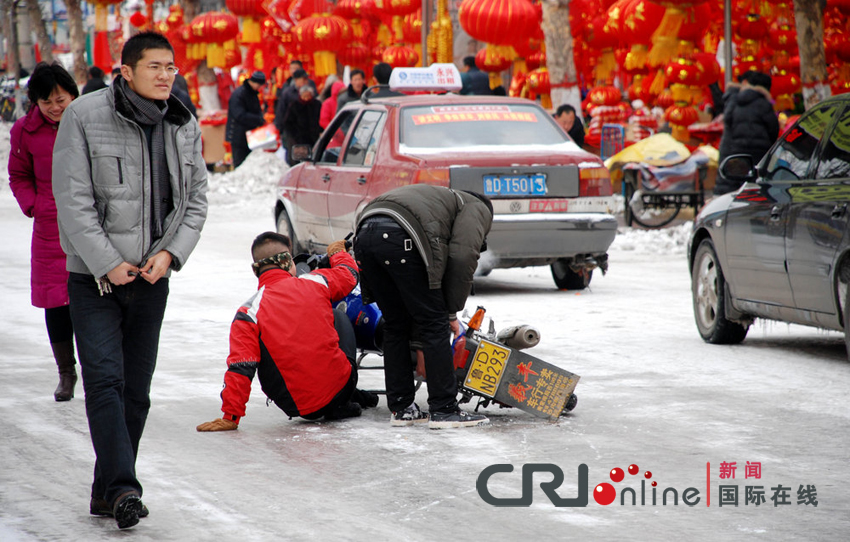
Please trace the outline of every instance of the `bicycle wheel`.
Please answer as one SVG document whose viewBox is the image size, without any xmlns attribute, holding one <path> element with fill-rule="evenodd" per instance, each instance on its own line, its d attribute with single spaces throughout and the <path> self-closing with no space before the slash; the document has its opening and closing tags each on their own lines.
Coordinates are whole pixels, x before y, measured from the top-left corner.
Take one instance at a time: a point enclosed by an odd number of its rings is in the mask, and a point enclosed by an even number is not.
<svg viewBox="0 0 850 542">
<path fill-rule="evenodd" d="M 655 229 L 663 227 L 672 222 L 678 216 L 682 204 L 677 201 L 672 203 L 665 202 L 661 203 L 653 203 L 643 201 L 643 192 L 639 190 L 634 192 L 626 203 L 630 216 L 627 215 L 627 222 L 629 226 L 632 221 L 642 227 L 648 229 Z"/>
</svg>

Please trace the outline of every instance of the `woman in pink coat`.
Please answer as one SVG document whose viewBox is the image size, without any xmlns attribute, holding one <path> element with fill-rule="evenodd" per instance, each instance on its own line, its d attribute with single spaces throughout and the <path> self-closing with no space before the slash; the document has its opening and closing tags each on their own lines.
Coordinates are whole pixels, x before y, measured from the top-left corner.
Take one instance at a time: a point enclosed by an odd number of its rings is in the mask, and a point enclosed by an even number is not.
<svg viewBox="0 0 850 542">
<path fill-rule="evenodd" d="M 31 292 L 33 305 L 45 309 L 45 319 L 54 357 L 59 369 L 60 381 L 54 395 L 55 401 L 69 401 L 74 395 L 74 387 L 77 380 L 67 286 L 68 274 L 65 267 L 65 254 L 60 245 L 57 221 L 57 212 L 52 190 L 52 153 L 59 123 L 65 109 L 79 94 L 75 81 L 60 64 L 39 63 L 29 79 L 27 92 L 31 105 L 27 115 L 16 122 L 11 131 L 11 148 L 8 167 L 11 188 L 24 214 L 34 219 L 31 253 Z"/>
<path fill-rule="evenodd" d="M 341 80 L 336 80 L 331 83 L 330 90 L 330 94 L 327 98 L 323 99 L 322 104 L 319 123 L 322 129 L 326 128 L 334 118 L 337 108 L 337 99 L 340 92 L 346 88 L 346 86 Z M 327 78 L 330 79 L 332 75 Z M 326 80 L 326 85 L 328 84 Z"/>
</svg>

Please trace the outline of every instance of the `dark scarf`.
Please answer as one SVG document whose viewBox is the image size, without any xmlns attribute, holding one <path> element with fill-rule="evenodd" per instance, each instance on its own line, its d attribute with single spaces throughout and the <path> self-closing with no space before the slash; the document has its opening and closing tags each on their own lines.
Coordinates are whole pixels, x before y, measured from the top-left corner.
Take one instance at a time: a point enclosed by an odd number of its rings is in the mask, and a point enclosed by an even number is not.
<svg viewBox="0 0 850 542">
<path fill-rule="evenodd" d="M 122 109 L 129 112 L 132 120 L 139 124 L 149 136 L 151 172 L 152 203 L 151 208 L 152 215 L 151 228 L 153 239 L 162 238 L 165 215 L 170 211 L 172 194 L 168 167 L 165 150 L 165 138 L 163 120 L 168 109 L 167 103 L 163 101 L 145 99 L 134 92 L 123 77 L 116 77 L 116 100 L 121 100 L 124 106 Z"/>
</svg>

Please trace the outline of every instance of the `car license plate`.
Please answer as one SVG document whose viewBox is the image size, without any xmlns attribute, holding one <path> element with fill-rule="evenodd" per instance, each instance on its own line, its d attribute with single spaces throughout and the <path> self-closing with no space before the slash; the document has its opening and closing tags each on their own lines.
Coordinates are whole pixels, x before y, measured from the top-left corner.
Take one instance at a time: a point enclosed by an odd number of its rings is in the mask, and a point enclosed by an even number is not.
<svg viewBox="0 0 850 542">
<path fill-rule="evenodd" d="M 546 178 L 545 174 L 533 174 L 529 175 L 485 175 L 483 178 L 484 190 L 484 194 L 488 196 L 511 196 L 546 195 L 547 191 L 546 186 Z"/>
<path fill-rule="evenodd" d="M 473 361 L 463 385 L 492 398 L 496 393 L 508 359 L 510 355 L 510 350 L 502 346 L 482 339 L 474 355 Z"/>
</svg>

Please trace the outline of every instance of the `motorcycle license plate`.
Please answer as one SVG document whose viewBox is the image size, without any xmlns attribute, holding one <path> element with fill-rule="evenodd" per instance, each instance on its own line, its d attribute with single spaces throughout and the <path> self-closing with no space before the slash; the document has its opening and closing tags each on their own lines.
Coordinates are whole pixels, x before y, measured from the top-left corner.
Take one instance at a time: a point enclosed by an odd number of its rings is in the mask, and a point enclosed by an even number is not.
<svg viewBox="0 0 850 542">
<path fill-rule="evenodd" d="M 498 389 L 508 359 L 511 353 L 510 349 L 489 341 L 481 340 L 475 352 L 472 364 L 467 374 L 464 385 L 469 388 L 489 397 L 494 397 Z"/>
</svg>

